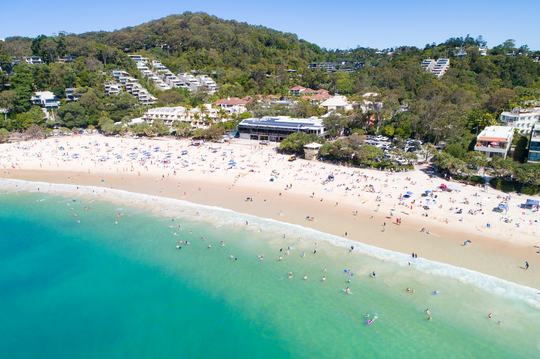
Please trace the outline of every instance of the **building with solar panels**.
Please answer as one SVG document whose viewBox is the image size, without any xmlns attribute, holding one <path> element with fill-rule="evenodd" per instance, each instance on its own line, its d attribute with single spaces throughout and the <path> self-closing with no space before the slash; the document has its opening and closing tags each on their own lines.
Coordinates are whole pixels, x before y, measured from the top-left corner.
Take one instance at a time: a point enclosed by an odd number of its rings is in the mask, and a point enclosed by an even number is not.
<svg viewBox="0 0 540 359">
<path fill-rule="evenodd" d="M 288 116 L 279 116 L 244 119 L 238 126 L 238 131 L 241 139 L 276 141 L 280 141 L 284 139 L 292 133 L 301 131 L 307 134 L 316 134 L 320 136 L 325 136 L 325 131 L 322 119 L 315 117 L 304 119 L 292 118 Z"/>
</svg>

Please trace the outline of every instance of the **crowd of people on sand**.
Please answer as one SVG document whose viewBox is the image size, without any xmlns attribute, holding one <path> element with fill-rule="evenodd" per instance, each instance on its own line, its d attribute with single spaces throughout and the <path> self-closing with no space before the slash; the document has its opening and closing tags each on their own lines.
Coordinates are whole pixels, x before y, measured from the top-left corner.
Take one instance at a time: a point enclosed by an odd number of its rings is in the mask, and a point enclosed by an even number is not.
<svg viewBox="0 0 540 359">
<path fill-rule="evenodd" d="M 474 230 L 491 231 L 515 236 L 515 232 L 525 234 L 524 239 L 533 238 L 539 221 L 532 216 L 539 213 L 537 207 L 522 209 L 519 202 L 523 202 L 526 196 L 503 195 L 484 187 L 466 186 L 427 171 L 402 172 L 390 170 L 377 170 L 345 166 L 335 163 L 305 161 L 287 162 L 287 155 L 279 153 L 269 146 L 253 148 L 247 141 L 223 145 L 194 146 L 189 140 L 173 140 L 161 141 L 91 136 L 76 136 L 0 145 L 0 165 L 4 176 L 13 177 L 13 170 L 25 169 L 78 172 L 77 176 L 68 179 L 72 184 L 80 178 L 80 173 L 95 172 L 99 174 L 101 186 L 105 185 L 112 174 L 142 176 L 152 176 L 159 183 L 174 179 L 175 186 L 187 196 L 182 186 L 184 179 L 196 181 L 202 178 L 226 183 L 230 190 L 247 178 L 254 179 L 249 183 L 267 183 L 270 178 L 280 186 L 279 196 L 291 193 L 304 193 L 312 199 L 320 199 L 321 205 L 325 205 L 324 198 L 328 197 L 338 211 L 342 203 L 351 205 L 355 219 L 359 216 L 358 205 L 366 213 L 383 211 L 390 214 L 391 221 L 397 216 L 395 223 L 401 225 L 401 213 L 425 224 L 419 231 L 426 234 L 432 233 L 428 228 L 431 221 L 452 225 L 453 229 L 466 227 Z M 491 206 L 496 207 L 499 203 L 509 206 L 504 215 L 485 210 Z M 383 221 L 381 232 L 392 231 Z M 454 184 L 453 190 L 440 184 Z M 248 202 L 255 201 L 257 197 L 250 196 Z M 471 241 L 467 239 L 462 246 L 467 246 Z"/>
</svg>

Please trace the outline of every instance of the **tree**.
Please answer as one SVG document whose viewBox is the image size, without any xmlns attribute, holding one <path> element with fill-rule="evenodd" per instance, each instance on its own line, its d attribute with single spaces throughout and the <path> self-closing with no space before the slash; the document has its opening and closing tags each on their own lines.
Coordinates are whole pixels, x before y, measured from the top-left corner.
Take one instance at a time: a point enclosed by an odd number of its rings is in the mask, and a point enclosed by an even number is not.
<svg viewBox="0 0 540 359">
<path fill-rule="evenodd" d="M 183 95 L 175 91 L 171 90 L 170 91 L 166 91 L 161 94 L 158 98 L 158 102 L 162 102 L 166 105 L 174 104 L 178 104 L 183 103 L 185 99 Z"/>
<path fill-rule="evenodd" d="M 221 127 L 213 125 L 205 130 L 204 131 L 204 137 L 207 139 L 216 140 L 221 138 L 225 134 L 225 130 Z"/>
<path fill-rule="evenodd" d="M 344 129 L 349 126 L 349 118 L 336 113 L 332 113 L 327 117 L 323 119 L 323 123 L 325 127 L 328 134 L 334 136 L 342 134 Z"/>
<path fill-rule="evenodd" d="M 46 133 L 43 127 L 36 125 L 31 125 L 25 132 L 25 134 L 31 138 L 41 139 L 45 137 Z"/>
<path fill-rule="evenodd" d="M 57 113 L 60 120 L 60 125 L 70 128 L 80 128 L 88 126 L 88 120 L 85 109 L 77 102 L 73 102 L 59 108 Z"/>
<path fill-rule="evenodd" d="M 177 120 L 174 120 L 172 124 L 172 128 L 175 129 L 180 136 L 185 137 L 188 133 L 191 128 L 191 126 L 189 123 Z"/>
<path fill-rule="evenodd" d="M 515 167 L 515 176 L 518 181 L 526 185 L 536 185 L 536 186 L 540 185 L 540 164 L 526 163 Z"/>
<path fill-rule="evenodd" d="M 8 112 L 13 110 L 15 107 L 15 102 L 18 98 L 17 92 L 13 91 L 2 91 L 4 92 L 0 92 L 0 109 L 6 109 Z M 7 118 L 7 111 L 5 114 L 5 118 Z"/>
<path fill-rule="evenodd" d="M 307 134 L 303 132 L 299 131 L 300 132 L 295 132 L 291 134 L 280 143 L 280 149 L 285 151 L 299 154 L 303 154 L 304 150 L 303 146 L 309 143 L 314 142 L 322 144 L 326 141 L 321 137 L 315 134 Z"/>
<path fill-rule="evenodd" d="M 163 120 L 159 119 L 157 119 L 152 122 L 152 126 L 156 134 L 163 136 L 169 135 L 170 133 L 169 127 L 165 124 Z"/>
<path fill-rule="evenodd" d="M 191 133 L 191 136 L 194 138 L 200 138 L 204 137 L 204 130 L 201 128 L 199 128 L 195 130 Z"/>
</svg>

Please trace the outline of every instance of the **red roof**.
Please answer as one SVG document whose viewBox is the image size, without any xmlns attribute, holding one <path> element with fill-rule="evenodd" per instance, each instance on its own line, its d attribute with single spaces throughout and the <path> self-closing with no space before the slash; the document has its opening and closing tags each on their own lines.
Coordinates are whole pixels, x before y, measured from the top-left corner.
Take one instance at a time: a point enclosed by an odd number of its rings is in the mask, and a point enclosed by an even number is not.
<svg viewBox="0 0 540 359">
<path fill-rule="evenodd" d="M 304 87 L 299 85 L 298 85 L 296 86 L 295 86 L 290 89 L 291 91 L 294 90 L 299 90 L 304 89 Z"/>
<path fill-rule="evenodd" d="M 329 91 L 325 89 L 320 89 L 314 92 L 318 93 L 329 93 Z"/>
</svg>

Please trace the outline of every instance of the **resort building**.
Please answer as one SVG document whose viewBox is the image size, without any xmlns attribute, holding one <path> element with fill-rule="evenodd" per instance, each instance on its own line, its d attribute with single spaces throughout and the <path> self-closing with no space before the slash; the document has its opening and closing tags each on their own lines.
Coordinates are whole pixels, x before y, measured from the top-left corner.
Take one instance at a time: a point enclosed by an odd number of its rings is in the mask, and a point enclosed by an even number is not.
<svg viewBox="0 0 540 359">
<path fill-rule="evenodd" d="M 66 56 L 64 57 L 60 57 L 54 62 L 59 63 L 72 63 L 76 61 L 77 57 L 73 56 Z"/>
<path fill-rule="evenodd" d="M 532 128 L 536 122 L 540 122 L 540 106 L 530 109 L 526 109 L 516 108 L 511 111 L 503 111 L 501 114 L 500 121 L 501 125 L 506 126 L 510 126 L 516 128 L 522 132 L 528 134 L 530 133 Z"/>
<path fill-rule="evenodd" d="M 180 106 L 176 107 L 163 107 L 150 109 L 143 115 L 142 120 L 143 120 L 151 125 L 154 120 L 161 119 L 167 126 L 172 127 L 173 122 L 177 121 L 189 123 L 194 128 L 201 128 L 205 129 L 210 127 L 211 123 L 217 122 L 216 121 L 218 114 L 216 109 L 211 108 L 211 105 L 205 105 L 205 113 L 201 113 L 201 108 L 196 108 L 188 110 L 184 107 Z"/>
<path fill-rule="evenodd" d="M 210 94 L 211 94 L 215 93 L 217 89 L 217 85 L 216 82 L 207 75 L 200 75 L 196 77 L 199 82 L 200 86 L 204 87 L 208 92 Z"/>
<path fill-rule="evenodd" d="M 527 162 L 532 163 L 540 162 L 540 124 L 535 124 L 532 128 L 530 135 L 529 147 L 528 160 Z"/>
<path fill-rule="evenodd" d="M 257 140 L 280 141 L 284 139 L 291 134 L 295 132 L 303 132 L 309 134 L 316 134 L 320 136 L 324 136 L 325 130 L 322 119 L 314 117 L 306 119 L 291 118 L 290 116 L 277 116 L 273 117 L 252 118 L 243 120 L 238 126 L 238 130 L 240 138 L 245 139 Z"/>
<path fill-rule="evenodd" d="M 32 105 L 36 105 L 41 107 L 45 109 L 55 109 L 59 108 L 60 104 L 60 102 L 56 96 L 51 92 L 47 91 L 43 91 L 45 92 L 35 92 L 35 95 L 31 97 L 30 101 Z"/>
<path fill-rule="evenodd" d="M 475 151 L 483 152 L 489 160 L 498 156 L 505 159 L 510 149 L 514 133 L 513 127 L 495 126 L 491 126 L 486 128 L 477 136 L 477 142 L 474 148 Z"/>
<path fill-rule="evenodd" d="M 112 81 L 109 81 L 104 83 L 105 91 L 105 95 L 118 95 L 122 90 L 122 89 L 121 85 Z"/>
</svg>

